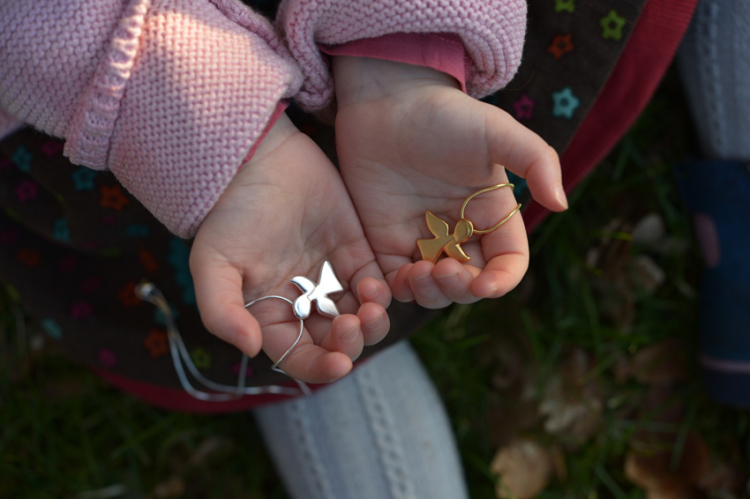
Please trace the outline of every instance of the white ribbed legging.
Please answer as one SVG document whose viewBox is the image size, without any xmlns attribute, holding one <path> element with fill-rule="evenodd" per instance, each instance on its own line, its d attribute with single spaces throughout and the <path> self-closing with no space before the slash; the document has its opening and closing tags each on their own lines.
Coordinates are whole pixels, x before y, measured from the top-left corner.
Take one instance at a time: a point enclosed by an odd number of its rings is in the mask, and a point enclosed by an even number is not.
<svg viewBox="0 0 750 499">
<path fill-rule="evenodd" d="M 450 424 L 438 394 L 408 342 L 404 340 L 377 355 L 343 379 L 311 396 L 257 409 L 254 413 L 272 457 L 290 495 L 295 499 L 466 499 L 467 494 L 456 446 Z"/>
<path fill-rule="evenodd" d="M 677 63 L 699 139 L 704 158 L 745 161 L 750 160 L 750 0 L 701 0 L 678 53 Z"/>
</svg>

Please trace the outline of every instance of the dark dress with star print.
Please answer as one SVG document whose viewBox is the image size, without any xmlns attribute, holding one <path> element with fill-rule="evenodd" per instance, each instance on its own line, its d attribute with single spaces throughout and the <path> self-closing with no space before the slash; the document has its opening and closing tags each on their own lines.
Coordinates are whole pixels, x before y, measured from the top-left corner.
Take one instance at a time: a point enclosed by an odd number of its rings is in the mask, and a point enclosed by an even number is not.
<svg viewBox="0 0 750 499">
<path fill-rule="evenodd" d="M 188 264 L 190 243 L 173 236 L 118 184 L 113 175 L 70 164 L 62 155 L 63 142 L 27 128 L 17 131 L 0 142 L 0 279 L 33 319 L 74 358 L 88 364 L 112 383 L 162 406 L 199 411 L 240 410 L 270 398 L 246 397 L 232 404 L 193 401 L 183 392 L 170 355 L 164 316 L 134 294 L 135 286 L 144 279 L 155 283 L 169 301 L 193 363 L 205 377 L 223 384 L 236 384 L 241 358 L 239 351 L 212 336 L 201 326 Z M 483 100 L 501 107 L 563 154 L 599 104 L 604 89 L 611 84 L 632 34 L 648 20 L 650 26 L 677 4 L 674 0 L 650 0 L 657 12 L 648 12 L 645 0 L 536 0 L 529 2 L 529 23 L 523 62 L 514 80 L 503 90 Z M 428 313 L 416 306 L 396 304 L 391 309 L 393 330 L 380 345 L 365 348 L 364 358 L 412 333 Z M 335 160 L 332 130 L 291 107 L 289 116 Z M 246 369 L 248 387 L 288 383 L 289 379 L 270 370 L 271 362 L 263 354 L 251 360 Z M 248 4 L 272 18 L 277 2 L 259 0 Z M 522 202 L 528 197 L 523 182 L 518 182 L 516 193 Z M 672 28 L 675 48 L 681 34 L 682 25 Z M 658 70 L 663 71 L 671 54 Z"/>
</svg>

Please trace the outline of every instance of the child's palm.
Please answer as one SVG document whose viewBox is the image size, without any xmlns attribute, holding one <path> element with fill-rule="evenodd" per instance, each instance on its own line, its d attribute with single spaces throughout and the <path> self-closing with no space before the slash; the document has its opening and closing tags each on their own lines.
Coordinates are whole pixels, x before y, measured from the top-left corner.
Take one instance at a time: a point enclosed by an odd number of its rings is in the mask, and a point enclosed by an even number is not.
<svg viewBox="0 0 750 499">
<path fill-rule="evenodd" d="M 295 131 L 290 133 L 275 148 L 270 135 L 253 158 L 236 176 L 201 226 L 192 248 L 191 263 L 202 320 L 210 331 L 253 356 L 261 347 L 274 360 L 278 360 L 294 341 L 299 331 L 299 322 L 292 314 L 292 307 L 278 300 L 262 301 L 248 310 L 243 307 L 247 301 L 269 295 L 281 295 L 293 300 L 302 293 L 289 280 L 302 275 L 316 283 L 324 260 L 330 261 L 345 291 L 332 296 L 343 315 L 332 322 L 314 313 L 305 323 L 305 331 L 299 344 L 281 365 L 287 374 L 303 381 L 327 383 L 351 370 L 351 359 L 358 355 L 364 343 L 373 343 L 387 332 L 387 319 L 378 323 L 376 319 L 383 316 L 390 297 L 374 258 L 338 173 L 312 141 Z M 375 286 L 375 291 L 367 292 L 367 286 L 354 296 L 359 284 Z M 367 303 L 361 306 L 357 296 Z"/>
<path fill-rule="evenodd" d="M 342 98 L 336 124 L 338 153 L 344 180 L 356 206 L 367 236 L 396 298 L 403 300 L 415 299 L 424 306 L 441 307 L 453 302 L 471 302 L 480 298 L 500 296 L 515 286 L 524 274 L 528 261 L 528 244 L 521 216 L 515 215 L 497 231 L 483 236 L 475 236 L 460 246 L 472 258 L 466 265 L 445 257 L 435 266 L 428 262 L 411 263 L 420 259 L 416 239 L 432 237 L 425 222 L 425 211 L 429 210 L 449 223 L 452 231 L 455 227 L 463 201 L 478 189 L 508 181 L 503 166 L 526 178 L 538 201 L 553 209 L 564 209 L 556 192 L 560 179 L 558 156 L 541 139 L 500 110 L 467 96 L 445 81 L 441 79 L 415 79 L 382 96 L 368 91 L 358 93 L 355 99 Z M 467 206 L 466 216 L 479 230 L 490 227 L 517 207 L 510 188 L 504 188 L 478 197 Z M 380 81 L 377 92 L 385 86 Z"/>
</svg>

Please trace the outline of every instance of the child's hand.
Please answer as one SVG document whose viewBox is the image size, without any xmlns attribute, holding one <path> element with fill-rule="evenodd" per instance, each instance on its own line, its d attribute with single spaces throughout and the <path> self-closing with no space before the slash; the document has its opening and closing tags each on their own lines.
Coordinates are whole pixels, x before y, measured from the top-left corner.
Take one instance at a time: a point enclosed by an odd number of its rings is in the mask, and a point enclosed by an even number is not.
<svg viewBox="0 0 750 499">
<path fill-rule="evenodd" d="M 315 383 L 330 382 L 348 373 L 365 344 L 373 344 L 384 337 L 389 327 L 385 307 L 389 304 L 391 296 L 338 172 L 315 144 L 282 115 L 249 162 L 242 167 L 200 227 L 191 250 L 190 263 L 201 317 L 208 330 L 252 357 L 262 348 L 274 361 L 279 359 L 298 336 L 299 320 L 294 317 L 291 306 L 278 300 L 264 300 L 245 310 L 244 303 L 261 296 L 280 295 L 293 300 L 302 293 L 289 281 L 296 276 L 304 276 L 317 283 L 323 262 L 329 260 L 345 291 L 332 296 L 341 315 L 332 321 L 314 312 L 306 321 L 302 339 L 280 366 L 288 375 L 302 381 Z"/>
<path fill-rule="evenodd" d="M 416 239 L 432 237 L 425 222 L 426 209 L 450 223 L 451 232 L 455 227 L 463 200 L 481 188 L 508 181 L 503 166 L 526 180 L 534 198 L 546 207 L 555 211 L 565 210 L 567 203 L 561 183 L 560 163 L 556 152 L 539 137 L 499 109 L 470 97 L 460 91 L 454 79 L 436 70 L 381 60 L 349 57 L 334 57 L 333 63 L 338 109 L 336 120 L 337 149 L 343 177 L 380 266 L 396 298 L 401 301 L 415 300 L 427 308 L 441 308 L 453 302 L 470 303 L 482 298 L 501 296 L 517 285 L 528 267 L 528 241 L 520 214 L 516 214 L 498 230 L 483 236 L 476 235 L 461 245 L 471 260 L 464 264 L 445 256 L 436 265 L 420 259 Z M 513 210 L 517 204 L 509 187 L 476 197 L 467 207 L 466 216 L 479 229 L 489 228 Z"/>
</svg>

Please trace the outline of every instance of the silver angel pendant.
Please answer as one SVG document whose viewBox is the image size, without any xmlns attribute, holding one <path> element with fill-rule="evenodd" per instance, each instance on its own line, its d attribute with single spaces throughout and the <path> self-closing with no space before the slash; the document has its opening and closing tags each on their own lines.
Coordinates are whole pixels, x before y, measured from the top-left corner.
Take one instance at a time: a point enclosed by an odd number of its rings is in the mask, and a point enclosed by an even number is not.
<svg viewBox="0 0 750 499">
<path fill-rule="evenodd" d="M 327 295 L 344 290 L 337 278 L 329 261 L 324 261 L 317 285 L 307 278 L 303 276 L 296 276 L 291 281 L 304 293 L 294 301 L 293 307 L 295 315 L 301 319 L 307 319 L 310 315 L 313 301 L 316 302 L 317 309 L 320 314 L 332 318 L 337 317 L 339 313 L 335 304 Z"/>
</svg>

